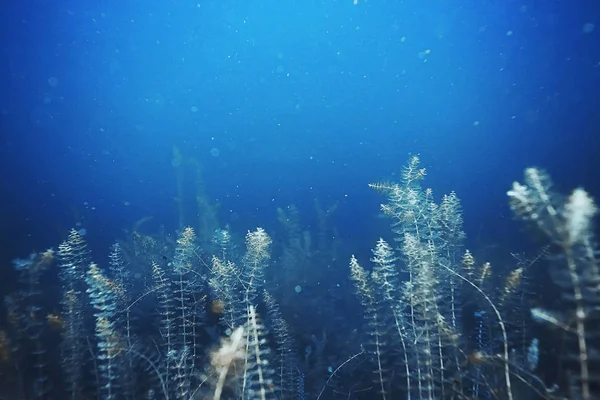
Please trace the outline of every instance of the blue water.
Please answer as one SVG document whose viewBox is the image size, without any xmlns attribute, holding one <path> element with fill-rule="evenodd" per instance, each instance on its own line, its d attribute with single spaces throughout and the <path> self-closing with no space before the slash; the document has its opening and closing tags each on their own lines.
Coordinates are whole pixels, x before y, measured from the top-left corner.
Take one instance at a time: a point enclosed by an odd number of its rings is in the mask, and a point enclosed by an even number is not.
<svg viewBox="0 0 600 400">
<path fill-rule="evenodd" d="M 9 260 L 59 246 L 71 228 L 82 231 L 101 265 L 115 239 L 126 240 L 142 218 L 151 217 L 139 230 L 154 236 L 162 229 L 173 237 L 186 225 L 198 225 L 197 192 L 206 196 L 221 228 L 227 227 L 239 237 L 261 225 L 274 236 L 275 247 L 281 239 L 277 211 L 293 204 L 301 211 L 302 229 L 317 235 L 316 198 L 325 209 L 338 204 L 329 222 L 340 242 L 336 276 L 347 279 L 347 261 L 353 253 L 366 264 L 379 237 L 394 241 L 388 222 L 380 216 L 379 205 L 386 199 L 368 187 L 371 182 L 400 180 L 400 171 L 410 157 L 417 154 L 428 173 L 426 183 L 437 197 L 454 190 L 462 201 L 467 247 L 490 256 L 538 249 L 510 212 L 506 192 L 527 166 L 547 169 L 561 193 L 581 186 L 600 199 L 598 155 L 600 151 L 600 6 L 595 1 L 457 1 L 276 0 L 238 1 L 113 0 L 68 2 L 24 0 L 3 5 L 0 14 L 0 231 L 2 278 L 14 279 Z M 178 173 L 182 178 L 182 209 L 178 208 Z"/>
</svg>

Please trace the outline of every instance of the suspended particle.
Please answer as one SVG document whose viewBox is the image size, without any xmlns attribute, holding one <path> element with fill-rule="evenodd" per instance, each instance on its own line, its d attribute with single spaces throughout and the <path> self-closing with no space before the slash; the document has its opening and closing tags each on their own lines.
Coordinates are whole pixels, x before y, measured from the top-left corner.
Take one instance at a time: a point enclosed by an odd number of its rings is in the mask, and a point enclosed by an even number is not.
<svg viewBox="0 0 600 400">
<path fill-rule="evenodd" d="M 301 293 L 302 291 L 302 287 L 300 285 L 296 285 L 294 289 L 296 293 Z"/>
</svg>

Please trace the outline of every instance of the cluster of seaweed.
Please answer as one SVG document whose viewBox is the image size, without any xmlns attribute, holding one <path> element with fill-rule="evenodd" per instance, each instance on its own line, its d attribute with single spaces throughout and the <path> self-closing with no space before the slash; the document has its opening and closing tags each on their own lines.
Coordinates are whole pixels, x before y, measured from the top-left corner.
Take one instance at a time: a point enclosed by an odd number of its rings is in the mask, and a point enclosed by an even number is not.
<svg viewBox="0 0 600 400">
<path fill-rule="evenodd" d="M 318 229 L 314 245 L 310 231 L 300 229 L 300 211 L 294 206 L 276 211 L 282 227 L 276 250 L 270 236 L 262 227 L 247 233 L 242 241 L 226 229 L 207 230 L 212 236 L 199 238 L 192 227 L 182 228 L 174 240 L 166 233 L 153 237 L 136 232 L 113 245 L 105 267 L 95 263 L 85 238 L 74 229 L 60 246 L 12 262 L 19 278 L 12 293 L 4 297 L 6 319 L 0 330 L 0 399 L 319 399 L 324 398 L 439 399 L 598 399 L 600 276 L 591 222 L 597 210 L 589 194 L 578 188 L 566 199 L 552 192 L 549 178 L 539 170 L 527 169 L 524 184 L 515 183 L 508 194 L 513 212 L 546 239 L 539 252 L 529 259 L 518 256 L 511 267 L 498 274 L 489 262 L 479 262 L 464 246 L 462 210 L 458 196 L 452 192 L 436 202 L 432 190 L 422 186 L 426 173 L 414 156 L 403 170 L 401 182 L 386 182 L 369 185 L 388 199 L 380 208 L 390 221 L 395 244 L 377 240 L 367 269 L 352 255 L 347 282 L 336 280 L 339 259 L 328 220 L 336 206 L 324 211 L 317 203 Z M 545 267 L 559 294 L 548 304 L 533 304 L 532 266 Z M 556 365 L 557 373 L 549 375 L 539 361 L 545 357 Z"/>
</svg>

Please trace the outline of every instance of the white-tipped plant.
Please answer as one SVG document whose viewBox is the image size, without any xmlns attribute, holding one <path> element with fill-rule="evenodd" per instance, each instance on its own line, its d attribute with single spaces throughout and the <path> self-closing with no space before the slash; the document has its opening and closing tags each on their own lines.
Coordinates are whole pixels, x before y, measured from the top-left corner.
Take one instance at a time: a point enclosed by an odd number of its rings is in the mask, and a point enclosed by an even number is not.
<svg viewBox="0 0 600 400">
<path fill-rule="evenodd" d="M 211 354 L 211 365 L 217 376 L 217 382 L 213 396 L 213 400 L 218 400 L 220 399 L 230 371 L 234 369 L 236 364 L 243 365 L 247 357 L 246 346 L 246 338 L 244 327 L 239 327 L 234 330 L 230 336 L 222 340 L 221 345 L 218 349 Z"/>
<path fill-rule="evenodd" d="M 598 348 L 592 347 L 592 337 L 597 340 L 598 332 L 590 332 L 591 327 L 598 325 L 598 310 L 600 306 L 600 279 L 599 266 L 591 226 L 592 219 L 597 212 L 597 207 L 589 194 L 582 189 L 576 189 L 566 201 L 561 201 L 559 196 L 551 192 L 551 181 L 546 174 L 534 168 L 528 168 L 525 172 L 525 185 L 515 182 L 508 193 L 513 211 L 518 217 L 531 223 L 558 249 L 560 254 L 553 258 L 551 272 L 552 278 L 562 291 L 562 301 L 560 313 L 535 308 L 532 312 L 534 318 L 565 330 L 575 338 L 573 345 L 576 349 L 576 354 L 566 354 L 567 359 L 575 357 L 578 361 L 578 368 L 569 372 L 572 398 L 590 399 L 595 398 L 597 394 L 592 394 L 591 381 L 598 377 L 590 371 L 590 361 L 599 362 Z"/>
</svg>

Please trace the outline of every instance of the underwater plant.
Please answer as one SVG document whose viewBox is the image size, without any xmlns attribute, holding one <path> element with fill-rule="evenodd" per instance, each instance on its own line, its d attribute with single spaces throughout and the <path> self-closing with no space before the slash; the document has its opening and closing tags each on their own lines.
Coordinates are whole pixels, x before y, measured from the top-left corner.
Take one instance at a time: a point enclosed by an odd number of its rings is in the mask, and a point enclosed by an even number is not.
<svg viewBox="0 0 600 400">
<path fill-rule="evenodd" d="M 524 184 L 516 182 L 508 193 L 511 206 L 516 216 L 522 219 L 541 233 L 552 246 L 550 269 L 551 277 L 559 291 L 561 301 L 556 309 L 534 308 L 530 311 L 534 319 L 564 332 L 565 351 L 561 356 L 570 399 L 587 399 L 598 398 L 600 385 L 600 265 L 591 221 L 598 211 L 596 204 L 587 192 L 580 188 L 574 190 L 568 198 L 564 199 L 552 191 L 552 182 L 544 172 L 534 168 L 528 168 L 525 172 Z"/>
<path fill-rule="evenodd" d="M 190 226 L 182 229 L 175 238 L 155 238 L 136 233 L 112 246 L 106 268 L 93 262 L 86 239 L 73 229 L 57 251 L 49 250 L 12 262 L 18 278 L 14 293 L 5 296 L 6 322 L 0 329 L 0 397 L 14 399 L 185 399 L 401 399 L 596 399 L 600 393 L 600 272 L 591 222 L 598 209 L 588 193 L 578 188 L 567 199 L 552 191 L 549 176 L 535 168 L 525 170 L 525 184 L 515 183 L 508 194 L 513 212 L 545 239 L 540 251 L 530 259 L 514 254 L 515 263 L 500 271 L 489 262 L 478 262 L 474 254 L 464 248 L 463 211 L 457 194 L 453 192 L 436 200 L 432 190 L 423 186 L 426 173 L 417 156 L 411 158 L 402 172 L 401 181 L 370 184 L 388 200 L 380 208 L 391 223 L 392 240 L 378 239 L 367 266 L 354 256 L 350 257 L 348 281 L 333 285 L 319 269 L 335 267 L 334 256 L 325 250 L 329 240 L 324 220 L 317 224 L 319 245 L 311 251 L 311 230 L 300 230 L 299 211 L 292 206 L 277 213 L 288 234 L 277 242 L 261 227 L 239 238 L 225 229 L 217 229 L 209 246 Z M 561 296 L 549 305 L 538 299 L 533 306 L 529 273 L 534 263 L 546 267 Z M 559 373 L 547 378 L 541 360 L 557 342 L 563 347 L 557 355 Z M 318 277 L 318 283 L 327 288 L 293 290 L 298 277 L 309 274 Z M 346 284 L 356 290 L 343 299 L 340 291 L 326 298 L 310 296 L 339 289 Z M 316 316 L 325 309 L 337 310 L 341 316 L 326 322 Z M 60 285 L 46 285 L 57 275 Z M 285 297 L 285 284 L 295 297 Z M 345 322 L 355 313 L 362 318 Z M 312 313 L 314 319 L 298 318 Z M 331 322 L 337 329 L 324 329 Z"/>
</svg>

